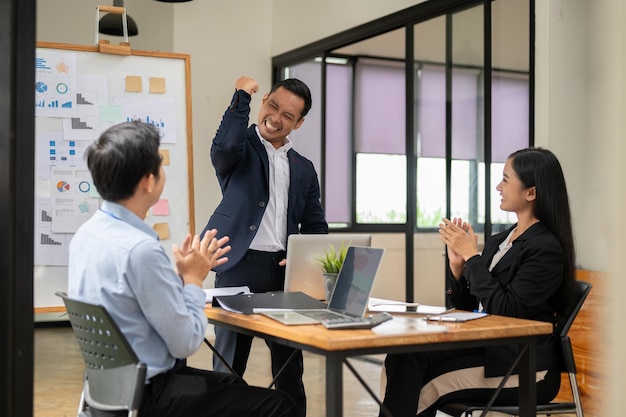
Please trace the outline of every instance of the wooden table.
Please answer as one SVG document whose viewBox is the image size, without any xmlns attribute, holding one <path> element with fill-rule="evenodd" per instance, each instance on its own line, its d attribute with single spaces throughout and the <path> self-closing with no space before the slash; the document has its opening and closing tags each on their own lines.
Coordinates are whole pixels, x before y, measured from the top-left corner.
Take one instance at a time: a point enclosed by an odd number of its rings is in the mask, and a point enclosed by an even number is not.
<svg viewBox="0 0 626 417">
<path fill-rule="evenodd" d="M 34 314 L 58 313 L 62 313 L 60 314 L 66 313 L 66 308 L 63 306 L 52 306 L 50 307 L 34 307 Z"/>
<path fill-rule="evenodd" d="M 465 348 L 510 343 L 520 343 L 528 347 L 521 357 L 519 364 L 520 373 L 519 378 L 520 384 L 519 397 L 521 417 L 536 416 L 535 345 L 536 336 L 552 333 L 551 323 L 526 320 L 492 315 L 481 319 L 460 323 L 439 323 L 427 322 L 416 315 L 395 315 L 393 319 L 370 330 L 328 330 L 320 325 L 286 326 L 259 314 L 247 315 L 229 312 L 219 308 L 207 307 L 205 311 L 210 323 L 242 333 L 259 337 L 293 347 L 326 356 L 326 417 L 339 417 L 343 415 L 343 362 L 349 357 L 362 355 Z"/>
</svg>

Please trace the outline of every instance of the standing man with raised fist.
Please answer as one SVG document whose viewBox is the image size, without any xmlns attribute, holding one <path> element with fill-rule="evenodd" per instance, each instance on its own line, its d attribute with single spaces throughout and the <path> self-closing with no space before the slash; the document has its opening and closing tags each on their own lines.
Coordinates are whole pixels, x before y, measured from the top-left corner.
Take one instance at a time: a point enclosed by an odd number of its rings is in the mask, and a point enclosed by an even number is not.
<svg viewBox="0 0 626 417">
<path fill-rule="evenodd" d="M 302 125 L 312 103 L 310 91 L 306 84 L 296 79 L 279 80 L 262 99 L 257 123 L 248 127 L 251 97 L 260 89 L 255 79 L 243 76 L 236 81 L 236 91 L 212 142 L 211 157 L 223 195 L 222 199 L 209 220 L 204 232 L 214 229 L 230 237 L 231 249 L 228 263 L 214 268 L 217 273 L 215 287 L 223 287 L 247 285 L 252 292 L 282 291 L 284 285 L 287 236 L 296 233 L 329 233 L 320 201 L 320 190 L 317 174 L 312 163 L 293 149 L 288 135 Z M 243 376 L 251 347 L 252 337 L 216 327 L 216 348 L 239 375 Z M 289 394 L 297 403 L 299 416 L 304 417 L 306 413 L 306 399 L 302 380 L 303 366 L 302 351 L 297 351 L 276 382 L 276 388 Z M 272 359 L 272 374 L 276 375 L 295 350 L 280 344 L 268 342 Z M 221 370 L 226 368 L 215 356 L 213 362 L 214 369 Z"/>
</svg>

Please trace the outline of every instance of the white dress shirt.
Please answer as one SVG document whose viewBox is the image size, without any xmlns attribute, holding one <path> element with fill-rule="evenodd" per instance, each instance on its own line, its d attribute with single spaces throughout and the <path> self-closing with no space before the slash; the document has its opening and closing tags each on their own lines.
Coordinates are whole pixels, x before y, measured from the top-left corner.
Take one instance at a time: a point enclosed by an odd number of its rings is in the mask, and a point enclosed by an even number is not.
<svg viewBox="0 0 626 417">
<path fill-rule="evenodd" d="M 285 144 L 277 149 L 269 142 L 262 137 L 257 126 L 256 131 L 261 142 L 264 146 L 267 152 L 269 163 L 269 200 L 265 211 L 257 232 L 250 246 L 250 249 L 269 252 L 274 252 L 286 250 L 287 232 L 287 212 L 290 177 L 289 163 L 287 153 L 292 147 L 291 141 L 287 137 Z"/>
</svg>

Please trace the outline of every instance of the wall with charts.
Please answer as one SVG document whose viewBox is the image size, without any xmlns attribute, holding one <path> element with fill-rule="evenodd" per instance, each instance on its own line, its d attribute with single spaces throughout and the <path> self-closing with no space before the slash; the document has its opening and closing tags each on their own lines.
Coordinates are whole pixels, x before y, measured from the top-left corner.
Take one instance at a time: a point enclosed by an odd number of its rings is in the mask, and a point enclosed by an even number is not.
<svg viewBox="0 0 626 417">
<path fill-rule="evenodd" d="M 160 151 L 163 157 L 167 181 L 161 200 L 149 210 L 146 220 L 158 234 L 167 252 L 173 243 L 180 244 L 187 233 L 194 230 L 193 178 L 189 64 L 189 55 L 135 51 L 129 56 L 99 53 L 97 48 L 62 44 L 39 43 L 36 52 L 35 113 L 36 149 L 34 241 L 34 304 L 36 308 L 60 305 L 60 299 L 53 294 L 57 291 L 66 291 L 67 285 L 68 245 L 77 228 L 99 208 L 100 198 L 92 182 L 83 157 L 85 149 L 108 127 L 116 123 L 138 119 L 157 126 L 162 134 Z"/>
</svg>

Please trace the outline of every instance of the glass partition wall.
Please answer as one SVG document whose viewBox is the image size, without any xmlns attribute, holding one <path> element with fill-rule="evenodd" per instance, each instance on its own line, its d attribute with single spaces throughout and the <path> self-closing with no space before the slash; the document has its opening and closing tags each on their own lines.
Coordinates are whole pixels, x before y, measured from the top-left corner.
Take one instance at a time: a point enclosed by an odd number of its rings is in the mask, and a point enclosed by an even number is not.
<svg viewBox="0 0 626 417">
<path fill-rule="evenodd" d="M 333 230 L 360 232 L 404 233 L 406 237 L 406 300 L 414 299 L 414 239 L 416 234 L 434 234 L 442 217 L 461 217 L 470 221 L 477 230 L 487 236 L 510 225 L 515 219 L 499 209 L 499 194 L 494 190 L 501 177 L 503 164 L 510 153 L 533 144 L 532 90 L 533 86 L 533 32 L 534 0 L 436 1 L 432 0 L 273 58 L 275 80 L 293 77 L 302 79 L 310 86 L 314 99 L 313 107 L 302 127 L 293 133 L 294 147 L 313 161 L 319 174 L 327 220 Z"/>
</svg>

